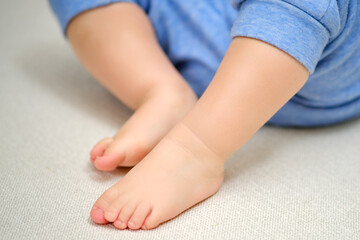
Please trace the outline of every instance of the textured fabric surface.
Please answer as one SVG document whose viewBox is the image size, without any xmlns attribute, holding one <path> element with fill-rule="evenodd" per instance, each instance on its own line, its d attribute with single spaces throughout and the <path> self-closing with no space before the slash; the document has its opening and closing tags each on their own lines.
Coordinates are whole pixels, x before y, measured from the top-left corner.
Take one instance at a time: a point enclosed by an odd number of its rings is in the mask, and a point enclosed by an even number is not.
<svg viewBox="0 0 360 240">
<path fill-rule="evenodd" d="M 206 239 L 360 239 L 360 119 L 332 127 L 313 129 L 288 129 L 264 127 L 240 150 L 227 161 L 225 182 L 217 194 L 174 219 L 151 231 L 119 231 L 110 225 L 99 227 L 90 221 L 89 212 L 93 203 L 101 193 L 124 175 L 127 170 L 120 169 L 110 173 L 97 172 L 89 163 L 89 151 L 100 138 L 114 134 L 132 113 L 106 91 L 83 69 L 64 40 L 47 4 L 38 1 L 8 1 L 1 4 L 0 13 L 0 131 L 1 135 L 0 142 L 0 239 Z"/>
</svg>

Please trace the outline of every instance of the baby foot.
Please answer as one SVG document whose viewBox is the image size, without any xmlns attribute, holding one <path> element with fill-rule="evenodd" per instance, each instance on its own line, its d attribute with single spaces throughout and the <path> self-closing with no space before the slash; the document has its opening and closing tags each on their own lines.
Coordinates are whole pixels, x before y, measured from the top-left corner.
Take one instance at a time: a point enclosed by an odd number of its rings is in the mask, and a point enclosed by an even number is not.
<svg viewBox="0 0 360 240">
<path fill-rule="evenodd" d="M 224 169 L 224 161 L 218 157 L 209 149 L 185 125 L 179 124 L 169 134 L 165 136 L 155 148 L 121 180 L 116 184 L 105 192 L 95 203 L 91 211 L 91 217 L 94 222 L 101 224 L 112 222 L 116 228 L 121 229 L 129 228 L 135 230 L 140 228 L 145 229 L 151 229 L 166 221 L 175 217 L 190 207 L 214 194 L 219 188 L 223 181 Z"/>
<path fill-rule="evenodd" d="M 105 138 L 96 144 L 90 153 L 91 159 L 97 169 L 105 171 L 109 171 L 114 170 L 117 166 L 127 167 L 135 165 L 148 154 L 161 139 L 190 109 L 196 103 L 196 96 L 193 94 L 177 94 L 169 93 L 169 94 L 158 96 L 151 98 L 140 107 L 124 125 L 114 137 L 110 138 Z"/>
</svg>

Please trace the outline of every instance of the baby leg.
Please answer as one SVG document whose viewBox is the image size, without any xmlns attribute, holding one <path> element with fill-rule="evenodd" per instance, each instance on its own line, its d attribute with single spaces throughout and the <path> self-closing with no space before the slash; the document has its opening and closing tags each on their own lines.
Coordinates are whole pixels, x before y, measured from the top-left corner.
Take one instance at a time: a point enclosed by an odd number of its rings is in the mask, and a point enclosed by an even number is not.
<svg viewBox="0 0 360 240">
<path fill-rule="evenodd" d="M 91 152 L 91 160 L 99 170 L 112 170 L 119 166 L 132 166 L 138 163 L 160 140 L 188 111 L 196 101 L 195 94 L 165 55 L 158 43 L 150 21 L 140 7 L 131 3 L 116 3 L 107 6 L 88 11 L 77 16 L 69 25 L 67 33 L 70 42 L 79 59 L 91 74 L 113 94 L 135 112 L 114 137 L 106 138 L 97 143 Z"/>
<path fill-rule="evenodd" d="M 182 121 L 175 126 L 144 159 L 141 163 L 136 166 L 122 179 L 102 195 L 96 202 L 91 212 L 92 219 L 97 223 L 101 223 L 99 216 L 104 216 L 107 221 L 113 222 L 117 228 L 122 229 L 128 227 L 132 229 L 150 229 L 176 216 L 185 210 L 215 193 L 222 183 L 224 164 L 225 159 L 244 144 L 268 119 L 300 89 L 306 81 L 308 74 L 307 69 L 290 56 L 278 49 L 266 43 L 257 40 L 246 38 L 236 38 L 232 43 L 214 79 L 204 94 Z"/>
</svg>

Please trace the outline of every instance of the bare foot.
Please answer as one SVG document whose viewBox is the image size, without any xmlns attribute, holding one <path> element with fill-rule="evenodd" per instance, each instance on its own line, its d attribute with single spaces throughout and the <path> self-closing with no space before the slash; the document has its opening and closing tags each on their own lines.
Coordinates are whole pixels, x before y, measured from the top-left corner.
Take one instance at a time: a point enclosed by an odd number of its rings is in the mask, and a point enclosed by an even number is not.
<svg viewBox="0 0 360 240">
<path fill-rule="evenodd" d="M 143 104 L 138 109 L 119 131 L 114 137 L 103 139 L 95 145 L 90 154 L 91 160 L 97 169 L 105 171 L 110 171 L 119 166 L 127 167 L 135 165 L 148 154 L 168 131 L 189 111 L 196 101 L 196 97 L 193 92 L 175 91 L 177 92 L 170 92 L 162 93 L 150 98 Z"/>
<path fill-rule="evenodd" d="M 166 221 L 175 217 L 190 207 L 214 194 L 222 184 L 224 172 L 224 161 L 218 157 L 209 149 L 184 125 L 180 123 L 167 135 L 163 138 L 157 146 L 137 165 L 122 179 L 116 184 L 105 192 L 95 203 L 91 211 L 91 217 L 94 222 L 101 224 L 112 222 L 116 228 L 121 229 L 129 228 L 135 230 L 140 228 L 145 229 L 151 229 Z"/>
</svg>

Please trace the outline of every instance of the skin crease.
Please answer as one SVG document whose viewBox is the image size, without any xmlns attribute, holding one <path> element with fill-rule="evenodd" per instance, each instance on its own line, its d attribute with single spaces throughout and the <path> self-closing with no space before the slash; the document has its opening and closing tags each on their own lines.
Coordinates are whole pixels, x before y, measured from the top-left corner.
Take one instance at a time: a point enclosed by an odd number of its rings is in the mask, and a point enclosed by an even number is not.
<svg viewBox="0 0 360 240">
<path fill-rule="evenodd" d="M 258 129 L 266 123 L 305 83 L 309 75 L 305 67 L 289 55 L 275 47 L 258 40 L 241 37 L 234 38 L 211 84 L 196 104 L 193 92 L 176 71 L 158 45 L 146 15 L 136 5 L 121 3 L 90 11 L 77 17 L 70 25 L 67 33 L 74 50 L 86 68 L 111 92 L 126 104 L 134 109 L 138 109 L 114 138 L 102 140 L 91 154 L 96 167 L 101 170 L 111 170 L 124 160 L 118 161 L 120 154 L 117 149 L 127 149 L 141 141 L 149 144 L 145 149 L 134 147 L 132 152 L 142 152 L 126 162 L 138 164 L 116 184 L 105 192 L 95 203 L 91 213 L 93 221 L 100 224 L 111 222 L 119 229 L 151 229 L 172 218 L 215 193 L 222 184 L 225 160 L 235 151 L 244 145 Z M 177 114 L 172 111 L 176 105 L 176 113 L 182 105 L 186 105 L 186 109 Z M 102 161 L 102 165 L 97 163 L 102 154 L 109 156 Z M 150 136 L 144 140 L 139 136 Z"/>
</svg>

